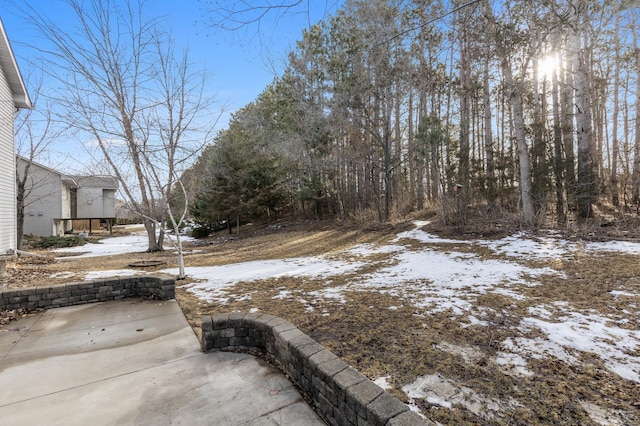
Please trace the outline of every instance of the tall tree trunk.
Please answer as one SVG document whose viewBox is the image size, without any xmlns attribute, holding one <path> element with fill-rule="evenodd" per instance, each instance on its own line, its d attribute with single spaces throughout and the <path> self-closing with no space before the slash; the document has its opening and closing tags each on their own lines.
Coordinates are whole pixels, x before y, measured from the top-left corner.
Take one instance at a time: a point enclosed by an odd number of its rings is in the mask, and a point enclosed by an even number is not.
<svg viewBox="0 0 640 426">
<path fill-rule="evenodd" d="M 459 215 L 462 218 L 466 217 L 466 208 L 469 190 L 470 150 L 470 64 L 468 40 L 462 34 L 460 44 L 460 119 L 458 181 L 462 185 L 460 209 Z"/>
<path fill-rule="evenodd" d="M 615 18 L 614 41 L 615 56 L 614 71 L 613 104 L 612 131 L 612 152 L 611 159 L 610 182 L 612 200 L 612 204 L 616 207 L 620 206 L 619 195 L 618 166 L 619 149 L 618 134 L 619 100 L 620 72 L 620 39 L 619 35 L 620 27 L 620 16 L 618 11 Z"/>
<path fill-rule="evenodd" d="M 409 93 L 408 108 L 408 116 L 407 149 L 407 154 L 409 177 L 409 197 L 412 207 L 416 196 L 416 181 L 415 183 L 416 173 L 415 168 L 416 159 L 414 135 L 414 121 L 413 119 L 414 115 L 413 106 L 414 92 L 412 88 Z"/>
<path fill-rule="evenodd" d="M 483 92 L 484 108 L 484 142 L 486 158 L 487 199 L 492 207 L 495 203 L 496 193 L 496 187 L 495 168 L 493 146 L 492 118 L 491 103 L 489 77 L 490 79 L 489 64 L 489 55 L 487 54 L 484 65 L 484 88 Z"/>
<path fill-rule="evenodd" d="M 513 78 L 511 72 L 511 68 L 506 59 L 503 62 L 503 70 L 507 84 L 511 106 L 513 111 L 513 122 L 517 143 L 520 174 L 520 185 L 523 217 L 524 223 L 528 226 L 534 225 L 535 221 L 535 216 L 534 207 L 531 190 L 531 182 L 529 152 L 525 134 L 524 117 L 523 113 L 522 94 L 520 85 L 514 85 Z"/>
<path fill-rule="evenodd" d="M 585 39 L 585 46 L 581 49 L 580 33 L 575 35 L 571 50 L 574 64 L 575 76 L 576 131 L 578 151 L 578 184 L 576 197 L 579 217 L 584 218 L 594 217 L 592 205 L 594 201 L 595 185 L 595 161 L 593 157 L 593 139 L 588 65 L 586 56 L 588 53 Z"/>
<path fill-rule="evenodd" d="M 562 83 L 562 137 L 564 148 L 565 167 L 564 171 L 568 204 L 572 209 L 575 205 L 576 184 L 575 167 L 574 142 L 574 126 L 573 122 L 574 112 L 574 72 L 572 63 L 568 58 L 561 62 L 561 70 L 558 72 L 563 76 Z"/>
<path fill-rule="evenodd" d="M 403 183 L 403 170 L 406 165 L 402 162 L 402 146 L 403 148 L 401 133 L 401 118 L 401 90 L 399 82 L 396 86 L 396 92 L 394 98 L 394 128 L 393 132 L 394 136 L 394 152 L 392 157 L 393 179 L 392 181 L 393 199 L 398 208 L 398 203 L 403 201 L 402 193 L 404 192 L 405 186 Z"/>
<path fill-rule="evenodd" d="M 162 250 L 162 247 L 158 247 L 158 242 L 156 238 L 156 221 L 146 216 L 143 221 L 144 226 L 147 233 L 148 243 L 148 252 L 158 251 Z"/>
<path fill-rule="evenodd" d="M 554 152 L 554 174 L 556 198 L 556 213 L 557 221 L 560 225 L 566 223 L 566 217 L 564 193 L 564 175 L 563 156 L 562 133 L 562 125 L 560 113 L 559 81 L 558 76 L 559 70 L 554 70 L 552 74 L 551 88 L 552 94 L 553 126 Z"/>
<path fill-rule="evenodd" d="M 532 128 L 533 132 L 532 155 L 533 164 L 532 171 L 532 194 L 535 212 L 541 210 L 546 203 L 545 195 L 546 189 L 545 183 L 547 178 L 546 161 L 546 150 L 544 134 L 545 124 L 543 118 L 543 100 L 546 95 L 546 82 L 546 77 L 539 75 L 539 64 L 536 56 L 532 59 L 534 103 L 533 114 L 533 123 Z M 541 88 L 541 78 L 545 79 L 542 83 L 542 91 Z"/>
<path fill-rule="evenodd" d="M 523 93 L 522 83 L 516 83 L 514 80 L 510 61 L 510 57 L 506 44 L 508 41 L 503 39 L 497 28 L 494 16 L 489 1 L 485 2 L 486 16 L 490 28 L 493 35 L 497 53 L 500 59 L 506 93 L 507 93 L 511 109 L 513 125 L 511 127 L 514 131 L 517 144 L 519 166 L 520 184 L 520 191 L 524 224 L 532 227 L 535 223 L 535 216 L 532 193 L 529 152 L 526 137 L 524 120 L 523 101 L 522 97 Z"/>
<path fill-rule="evenodd" d="M 427 148 L 423 140 L 420 139 L 420 145 L 417 149 L 417 156 L 416 160 L 417 170 L 417 196 L 418 210 L 422 210 L 424 207 L 424 170 L 426 166 L 426 152 Z M 418 109 L 418 115 L 419 119 L 418 128 L 420 129 L 424 127 L 426 114 L 426 94 L 423 88 L 420 94 Z"/>
<path fill-rule="evenodd" d="M 392 164 L 391 159 L 392 149 L 391 126 L 391 120 L 393 108 L 393 103 L 391 99 L 390 88 L 385 100 L 387 104 L 383 111 L 385 115 L 382 119 L 383 123 L 383 139 L 384 161 L 384 194 L 385 198 L 384 207 L 384 220 L 388 220 L 390 217 L 390 211 L 393 198 L 392 171 Z"/>
</svg>

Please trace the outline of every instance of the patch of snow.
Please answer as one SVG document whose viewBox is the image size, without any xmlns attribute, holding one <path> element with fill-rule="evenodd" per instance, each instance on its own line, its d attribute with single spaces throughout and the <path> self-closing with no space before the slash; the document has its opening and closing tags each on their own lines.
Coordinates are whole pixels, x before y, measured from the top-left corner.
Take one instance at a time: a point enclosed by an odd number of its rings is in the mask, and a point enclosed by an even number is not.
<svg viewBox="0 0 640 426">
<path fill-rule="evenodd" d="M 89 280 L 108 278 L 115 277 L 122 277 L 140 275 L 144 273 L 135 270 L 127 269 L 121 269 L 119 270 L 92 271 L 87 273 L 84 279 L 88 281 Z"/>
<path fill-rule="evenodd" d="M 517 338 L 514 344 L 532 355 L 545 356 L 551 355 L 569 363 L 575 363 L 577 359 L 572 352 L 577 351 L 594 353 L 600 356 L 607 368 L 614 373 L 626 379 L 640 383 L 640 359 L 633 355 L 640 347 L 640 330 L 633 330 L 609 325 L 611 319 L 596 314 L 586 315 L 575 312 L 567 312 L 565 315 L 553 318 L 553 321 L 531 317 L 523 319 L 520 325 L 521 329 L 526 330 L 535 328 L 544 332 L 548 340 L 537 339 Z M 546 311 L 542 307 L 539 311 Z"/>
<path fill-rule="evenodd" d="M 360 281 L 353 281 L 352 287 L 360 289 L 370 289 L 409 299 L 416 307 L 428 309 L 429 313 L 437 313 L 452 309 L 455 315 L 461 315 L 473 309 L 473 302 L 466 299 L 493 292 L 505 293 L 503 286 L 515 285 L 533 285 L 529 278 L 545 274 L 556 274 L 554 270 L 547 268 L 533 269 L 511 262 L 496 260 L 482 261 L 471 254 L 456 252 L 444 253 L 429 249 L 420 252 L 406 251 L 393 256 L 397 264 L 382 268 L 373 274 L 363 275 Z"/>
<path fill-rule="evenodd" d="M 415 229 L 397 234 L 397 236 L 392 242 L 398 242 L 403 239 L 410 239 L 415 240 L 422 243 L 431 244 L 468 244 L 472 241 L 465 240 L 461 240 L 449 239 L 441 238 L 437 236 L 426 232 L 416 227 Z"/>
<path fill-rule="evenodd" d="M 442 406 L 448 408 L 452 408 L 453 404 L 461 404 L 476 415 L 484 417 L 491 414 L 491 412 L 498 412 L 504 409 L 503 404 L 498 401 L 485 397 L 478 394 L 470 388 L 462 386 L 458 386 L 455 382 L 444 377 L 439 374 L 419 376 L 416 381 L 408 385 L 403 386 L 403 390 L 409 399 L 409 406 L 415 406 L 418 399 L 423 399 L 430 403 Z"/>
<path fill-rule="evenodd" d="M 477 347 L 468 345 L 456 345 L 445 341 L 435 345 L 436 349 L 452 354 L 461 356 L 467 364 L 475 365 L 485 356 L 481 349 Z"/>
<path fill-rule="evenodd" d="M 364 265 L 360 262 L 331 261 L 320 257 L 306 257 L 275 260 L 254 261 L 216 266 L 190 267 L 185 268 L 185 274 L 193 279 L 201 281 L 184 287 L 200 298 L 210 302 L 216 300 L 222 302 L 227 301 L 223 294 L 225 289 L 234 285 L 239 282 L 255 281 L 265 279 L 285 277 L 302 277 L 325 278 L 352 272 Z M 338 291 L 326 290 L 324 297 L 342 298 Z M 178 273 L 177 268 L 170 268 L 160 271 L 169 274 L 174 275 Z"/>
<path fill-rule="evenodd" d="M 252 308 L 249 311 L 249 313 L 256 313 L 260 311 L 260 309 L 258 308 L 254 308 L 256 307 Z"/>
<path fill-rule="evenodd" d="M 359 244 L 346 251 L 345 253 L 360 256 L 369 256 L 377 254 L 385 254 L 397 252 L 406 250 L 403 246 L 397 245 L 385 245 L 379 246 L 372 244 Z"/>
<path fill-rule="evenodd" d="M 292 293 L 290 290 L 281 290 L 279 294 L 275 296 L 272 297 L 272 299 L 280 299 L 282 300 L 291 297 Z"/>
<path fill-rule="evenodd" d="M 104 238 L 98 243 L 88 243 L 82 246 L 54 249 L 53 252 L 64 253 L 80 253 L 74 258 L 81 258 L 113 255 L 130 253 L 145 252 L 148 248 L 148 240 L 146 232 L 137 232 L 129 235 L 116 237 Z M 170 241 L 165 240 L 165 248 L 174 248 Z M 194 240 L 191 237 L 183 237 L 180 239 L 184 242 Z"/>
<path fill-rule="evenodd" d="M 630 297 L 636 297 L 640 296 L 640 295 L 622 291 L 615 291 L 616 290 L 608 292 L 615 297 L 619 296 Z"/>
<path fill-rule="evenodd" d="M 599 425 L 604 426 L 623 426 L 629 424 L 625 419 L 619 418 L 620 416 L 616 413 L 605 409 L 593 403 L 588 402 L 584 401 L 579 401 L 580 405 L 587 413 L 593 422 Z"/>
<path fill-rule="evenodd" d="M 307 292 L 308 296 L 313 297 L 315 302 L 324 299 L 330 299 L 338 303 L 342 304 L 346 304 L 346 299 L 342 293 L 344 289 L 343 287 L 333 287 L 331 288 L 327 288 L 320 290 L 312 291 L 308 293 Z"/>
<path fill-rule="evenodd" d="M 528 308 L 527 310 L 530 315 L 539 317 L 544 319 L 548 319 L 552 318 L 554 314 L 545 308 L 541 306 L 533 306 Z"/>
<path fill-rule="evenodd" d="M 612 252 L 623 253 L 627 254 L 636 255 L 640 254 L 640 243 L 635 242 L 623 241 L 610 241 L 608 242 L 589 242 L 585 243 L 585 250 L 593 252 Z"/>
<path fill-rule="evenodd" d="M 534 375 L 534 373 L 528 369 L 528 365 L 526 359 L 521 355 L 516 353 L 500 351 L 497 354 L 494 360 L 497 364 L 501 366 L 504 373 L 510 375 L 530 377 Z"/>
<path fill-rule="evenodd" d="M 75 276 L 75 273 L 69 271 L 65 271 L 63 272 L 57 272 L 50 275 L 49 278 L 57 278 L 66 279 Z"/>
<path fill-rule="evenodd" d="M 469 326 L 478 325 L 486 327 L 488 324 L 488 322 L 486 321 L 480 320 L 473 315 L 470 315 L 467 317 L 469 321 L 469 324 L 464 324 L 463 327 L 464 328 Z"/>
<path fill-rule="evenodd" d="M 392 385 L 389 382 L 389 378 L 390 380 L 391 376 L 384 376 L 374 380 L 373 382 L 380 387 L 385 390 L 389 390 L 392 389 Z"/>
<path fill-rule="evenodd" d="M 478 240 L 477 244 L 488 248 L 498 253 L 511 257 L 546 260 L 560 258 L 567 255 L 570 248 L 570 242 L 556 238 L 541 237 L 534 240 L 528 237 L 526 233 L 519 232 L 515 234 L 498 240 Z"/>
<path fill-rule="evenodd" d="M 510 236 L 498 240 L 490 241 L 476 241 L 475 243 L 510 257 L 545 260 L 564 258 L 582 250 L 592 252 L 613 252 L 631 254 L 635 255 L 640 254 L 640 243 L 624 241 L 596 242 L 584 242 L 582 241 L 572 242 L 556 237 L 540 237 L 532 238 L 525 232 L 519 232 Z"/>
</svg>

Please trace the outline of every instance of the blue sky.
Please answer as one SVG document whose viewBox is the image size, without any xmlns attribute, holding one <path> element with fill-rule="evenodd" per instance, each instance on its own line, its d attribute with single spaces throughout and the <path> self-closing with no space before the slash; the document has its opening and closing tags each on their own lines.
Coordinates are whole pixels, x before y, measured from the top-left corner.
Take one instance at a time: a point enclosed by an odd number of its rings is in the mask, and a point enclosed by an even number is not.
<svg viewBox="0 0 640 426">
<path fill-rule="evenodd" d="M 148 0 L 148 15 L 166 16 L 166 20 L 179 47 L 189 46 L 192 61 L 199 66 L 205 67 L 212 76 L 207 85 L 207 91 L 215 94 L 218 102 L 225 105 L 225 112 L 218 127 L 226 127 L 230 114 L 255 99 L 282 69 L 287 52 L 300 37 L 303 29 L 335 11 L 342 0 L 312 1 L 303 1 L 300 7 L 283 16 L 272 14 L 262 20 L 260 28 L 254 26 L 231 33 L 212 28 L 208 24 L 212 19 L 199 0 Z M 71 28 L 73 24 L 62 12 L 64 0 L 3 0 L 0 4 L 0 14 L 23 76 L 28 73 L 28 63 L 34 53 L 30 46 L 37 45 L 38 40 L 18 8 L 26 4 L 32 6 L 45 16 L 53 19 L 63 28 Z"/>
</svg>

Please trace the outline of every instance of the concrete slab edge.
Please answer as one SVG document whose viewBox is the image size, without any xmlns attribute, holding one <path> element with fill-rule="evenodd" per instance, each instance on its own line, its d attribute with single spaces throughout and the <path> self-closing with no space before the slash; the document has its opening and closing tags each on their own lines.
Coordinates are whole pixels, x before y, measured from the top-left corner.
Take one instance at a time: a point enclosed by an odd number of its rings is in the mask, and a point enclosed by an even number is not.
<svg viewBox="0 0 640 426">
<path fill-rule="evenodd" d="M 162 274 L 154 274 L 152 275 L 111 278 L 61 284 L 57 285 L 15 289 L 0 289 L 0 310 L 31 309 L 48 309 L 83 304 L 116 300 L 132 297 L 152 297 L 163 300 L 175 299 L 175 281 L 173 277 Z"/>
<path fill-rule="evenodd" d="M 385 391 L 363 375 L 285 320 L 268 314 L 252 313 L 247 314 L 235 312 L 202 317 L 202 351 L 259 351 L 274 359 L 293 381 L 311 400 L 317 411 L 331 426 L 357 426 L 428 425 L 433 424 L 409 409 L 407 405 Z"/>
</svg>

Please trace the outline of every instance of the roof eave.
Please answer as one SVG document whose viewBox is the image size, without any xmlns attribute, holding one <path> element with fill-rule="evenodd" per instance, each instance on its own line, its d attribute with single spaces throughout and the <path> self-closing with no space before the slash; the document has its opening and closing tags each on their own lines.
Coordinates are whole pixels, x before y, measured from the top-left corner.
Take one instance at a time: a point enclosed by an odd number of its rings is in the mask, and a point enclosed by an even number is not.
<svg viewBox="0 0 640 426">
<path fill-rule="evenodd" d="M 33 107 L 27 90 L 14 55 L 8 38 L 1 19 L 0 20 L 0 54 L 0 63 L 5 73 L 12 95 L 14 104 L 17 108 L 32 109 Z"/>
</svg>

